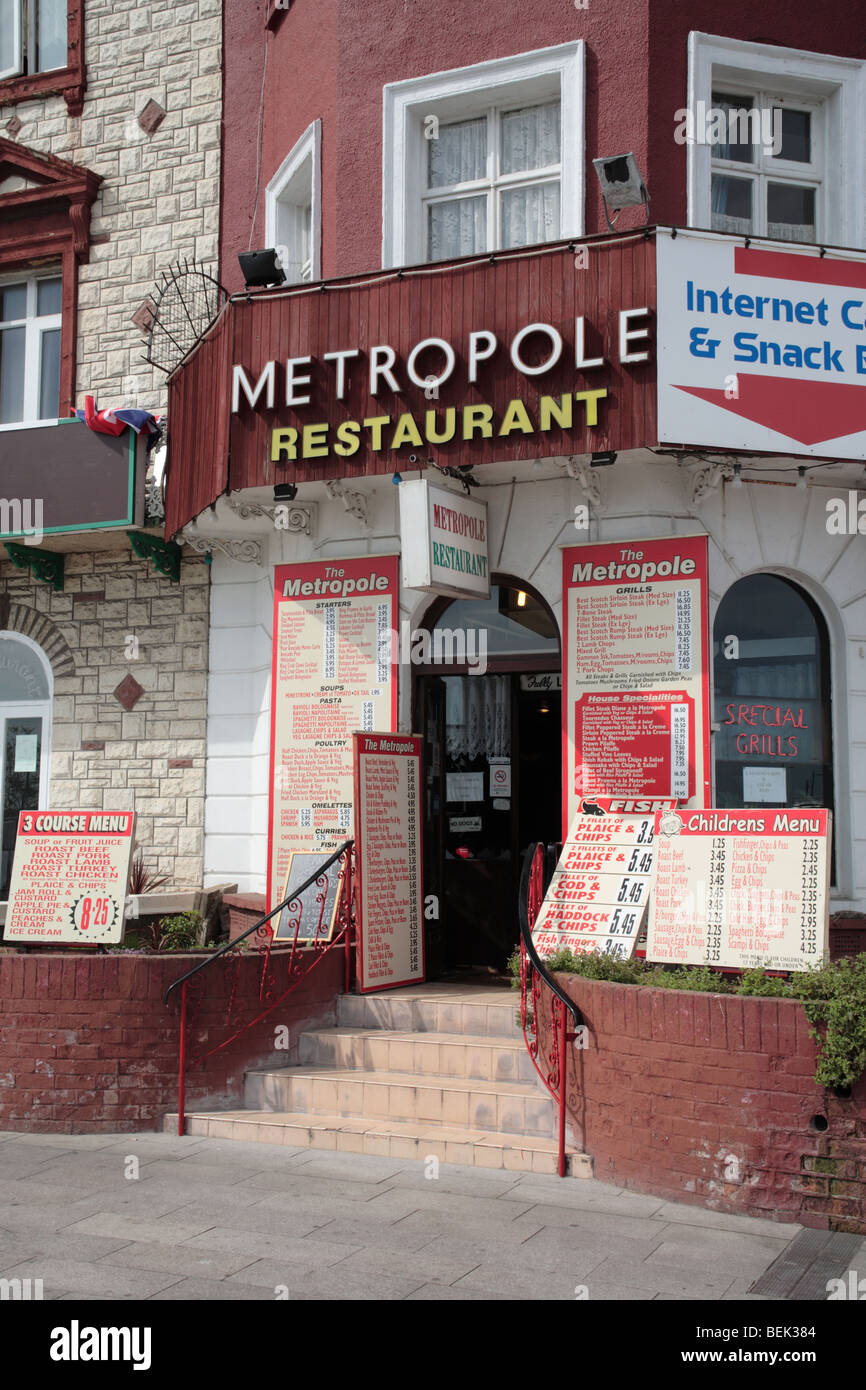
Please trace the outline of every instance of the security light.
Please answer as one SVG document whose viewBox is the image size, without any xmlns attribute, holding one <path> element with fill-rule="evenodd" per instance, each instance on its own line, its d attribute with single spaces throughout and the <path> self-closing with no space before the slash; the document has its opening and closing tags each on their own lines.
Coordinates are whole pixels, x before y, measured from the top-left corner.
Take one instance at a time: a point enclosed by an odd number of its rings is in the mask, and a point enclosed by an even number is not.
<svg viewBox="0 0 866 1390">
<path fill-rule="evenodd" d="M 798 480 L 796 486 L 798 490 L 805 491 L 807 490 L 806 474 L 806 466 L 798 466 Z"/>
<path fill-rule="evenodd" d="M 283 483 L 274 485 L 274 501 L 286 501 L 290 502 L 294 501 L 297 495 L 298 489 L 297 485 L 292 483 Z"/>
<path fill-rule="evenodd" d="M 238 260 L 245 279 L 245 288 L 258 287 L 265 287 L 282 284 L 286 279 L 285 273 L 279 262 L 277 251 L 271 248 L 258 251 L 238 254 Z"/>
<path fill-rule="evenodd" d="M 611 211 L 619 212 L 625 207 L 644 205 L 646 212 L 646 222 L 649 223 L 649 196 L 633 152 L 614 157 L 593 159 L 593 163 L 601 188 L 606 218 L 610 231 L 616 230 L 610 216 Z"/>
<path fill-rule="evenodd" d="M 611 466 L 616 462 L 617 456 L 617 452 L 610 450 L 605 451 L 598 451 L 591 454 L 590 459 L 590 466 L 595 467 Z"/>
</svg>

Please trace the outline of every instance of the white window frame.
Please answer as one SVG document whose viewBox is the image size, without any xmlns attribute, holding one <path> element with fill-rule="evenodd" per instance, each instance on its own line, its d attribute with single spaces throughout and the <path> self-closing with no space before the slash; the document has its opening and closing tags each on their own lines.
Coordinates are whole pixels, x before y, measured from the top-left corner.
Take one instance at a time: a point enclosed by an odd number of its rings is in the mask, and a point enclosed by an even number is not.
<svg viewBox="0 0 866 1390">
<path fill-rule="evenodd" d="M 46 809 L 50 803 L 50 777 L 52 738 L 52 719 L 54 692 L 53 670 L 46 654 L 36 642 L 18 631 L 1 629 L 0 636 L 21 643 L 35 653 L 45 672 L 49 698 L 30 701 L 0 701 L 0 797 L 2 797 L 5 780 L 5 721 L 7 717 L 42 718 L 39 776 L 38 810 Z M 2 838 L 2 824 L 0 824 L 0 838 Z"/>
<path fill-rule="evenodd" d="M 17 55 L 17 61 L 9 68 L 0 71 L 0 81 L 23 75 L 25 71 L 24 65 L 25 53 L 32 46 L 35 52 L 36 44 L 36 28 L 38 21 L 37 0 L 13 0 L 14 49 Z M 28 63 L 26 76 L 35 75 L 39 72 L 58 71 L 66 67 L 69 61 L 67 49 L 64 61 L 52 68 L 37 68 Z M 57 0 L 63 9 L 68 9 L 62 0 Z M 21 22 L 26 13 L 26 22 Z"/>
<path fill-rule="evenodd" d="M 708 112 L 712 106 L 712 91 L 762 93 L 812 106 L 820 104 L 823 156 L 820 196 L 816 197 L 816 244 L 858 247 L 866 240 L 866 148 L 861 135 L 866 126 L 866 61 L 830 56 L 801 50 L 715 36 L 695 31 L 689 34 L 688 71 L 688 109 L 695 114 L 700 100 Z M 695 141 L 687 143 L 687 218 L 689 227 L 711 230 L 711 145 Z M 790 161 L 772 160 L 773 167 L 781 172 L 788 165 L 788 182 L 797 182 L 796 167 Z"/>
<path fill-rule="evenodd" d="M 23 283 L 27 286 L 26 314 L 23 319 L 0 321 L 1 329 L 24 326 L 26 330 L 23 417 L 20 421 L 0 423 L 0 431 L 20 429 L 38 424 L 57 424 L 57 415 L 43 418 L 39 413 L 39 400 L 41 393 L 41 336 L 46 331 L 60 331 L 62 353 L 62 311 L 56 314 L 37 316 L 37 287 L 40 281 L 60 278 L 62 295 L 62 273 L 60 265 L 35 273 L 30 269 L 0 276 L 0 286 Z"/>
<path fill-rule="evenodd" d="M 284 266 L 289 283 L 320 280 L 322 228 L 321 203 L 321 155 L 322 121 L 318 119 L 310 124 L 289 153 L 267 186 L 265 202 L 266 240 L 267 247 L 287 247 L 289 265 Z M 310 165 L 311 203 L 298 203 L 292 196 L 292 184 L 297 188 L 306 174 L 306 163 Z M 304 206 L 310 206 L 310 247 L 306 262 L 301 257 Z M 282 236 L 279 225 L 282 218 L 289 222 L 288 236 Z"/>
<path fill-rule="evenodd" d="M 583 40 L 385 85 L 383 89 L 383 267 L 427 263 L 427 239 L 422 200 L 427 184 L 427 142 L 424 137 L 424 118 L 432 115 L 441 121 L 466 119 L 495 110 L 512 109 L 559 99 L 561 116 L 560 238 L 582 237 L 584 229 L 585 163 L 585 46 Z M 526 175 L 519 176 L 522 182 L 533 181 Z"/>
<path fill-rule="evenodd" d="M 753 227 L 749 235 L 769 238 L 767 208 L 767 186 L 770 182 L 810 188 L 815 190 L 815 240 L 802 245 L 820 245 L 825 230 L 826 162 L 827 157 L 824 112 L 819 102 L 787 92 L 783 100 L 776 92 L 761 91 L 753 87 L 747 89 L 736 84 L 724 89 L 724 95 L 750 99 L 756 111 L 779 107 L 808 112 L 810 119 L 810 151 L 812 158 L 808 164 L 776 157 L 758 143 L 754 163 L 714 157 L 711 149 L 710 176 L 717 174 L 749 181 L 753 187 L 752 218 Z"/>
</svg>

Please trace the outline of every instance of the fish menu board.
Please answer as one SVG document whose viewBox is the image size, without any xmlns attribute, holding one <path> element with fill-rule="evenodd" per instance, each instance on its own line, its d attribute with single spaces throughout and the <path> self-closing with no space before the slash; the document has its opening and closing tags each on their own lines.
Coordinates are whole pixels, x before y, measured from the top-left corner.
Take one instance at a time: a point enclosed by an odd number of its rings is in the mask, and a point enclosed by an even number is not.
<svg viewBox="0 0 866 1390">
<path fill-rule="evenodd" d="M 655 860 L 648 931 L 647 960 L 669 963 L 704 964 L 737 969 L 761 967 L 782 971 L 803 970 L 825 959 L 829 938 L 828 888 L 832 813 L 823 809 L 764 810 L 727 808 L 658 812 L 655 827 Z"/>
<path fill-rule="evenodd" d="M 3 939 L 9 943 L 99 945 L 122 941 L 125 905 L 136 818 L 132 812 L 48 811 L 20 812 Z"/>
<path fill-rule="evenodd" d="M 355 837 L 357 888 L 358 978 L 359 990 L 363 993 L 424 981 L 421 773 L 421 737 L 415 735 L 355 734 Z"/>
<path fill-rule="evenodd" d="M 353 779 L 352 737 L 357 730 L 395 729 L 397 720 L 397 645 L 393 635 L 399 600 L 398 556 L 371 556 L 357 559 L 308 562 L 276 567 L 273 647 L 268 886 L 270 908 L 279 902 L 292 852 L 327 856 L 352 835 Z"/>
<path fill-rule="evenodd" d="M 708 621 L 706 535 L 568 547 L 563 550 L 563 596 L 565 696 L 563 703 L 563 833 L 568 829 L 583 797 L 652 797 L 710 801 Z"/>
<path fill-rule="evenodd" d="M 531 935 L 538 954 L 544 958 L 566 948 L 576 955 L 596 952 L 624 960 L 633 954 L 644 919 L 649 900 L 654 840 L 654 804 L 648 800 L 636 804 L 639 808 L 634 814 L 579 814 L 575 816 Z"/>
</svg>

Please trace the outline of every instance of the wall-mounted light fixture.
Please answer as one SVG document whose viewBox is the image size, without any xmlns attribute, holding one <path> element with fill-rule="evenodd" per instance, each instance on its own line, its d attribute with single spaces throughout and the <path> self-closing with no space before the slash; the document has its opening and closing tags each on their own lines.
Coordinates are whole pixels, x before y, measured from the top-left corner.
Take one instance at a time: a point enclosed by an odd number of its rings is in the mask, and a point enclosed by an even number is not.
<svg viewBox="0 0 866 1390">
<path fill-rule="evenodd" d="M 274 501 L 294 501 L 298 492 L 298 488 L 296 484 L 290 483 L 282 483 L 274 485 Z"/>
<path fill-rule="evenodd" d="M 277 251 L 273 247 L 257 251 L 238 254 L 238 261 L 245 280 L 245 288 L 264 287 L 283 284 L 287 278 L 280 263 Z"/>
<path fill-rule="evenodd" d="M 610 216 L 611 211 L 618 212 L 627 207 L 644 205 L 646 213 L 646 223 L 649 223 L 649 195 L 633 153 L 629 152 L 620 156 L 593 159 L 593 165 L 600 183 L 607 223 L 611 231 L 617 230 Z"/>
<path fill-rule="evenodd" d="M 593 452 L 590 457 L 590 465 L 594 467 L 612 466 L 616 461 L 617 457 L 617 453 L 612 450 Z"/>
</svg>

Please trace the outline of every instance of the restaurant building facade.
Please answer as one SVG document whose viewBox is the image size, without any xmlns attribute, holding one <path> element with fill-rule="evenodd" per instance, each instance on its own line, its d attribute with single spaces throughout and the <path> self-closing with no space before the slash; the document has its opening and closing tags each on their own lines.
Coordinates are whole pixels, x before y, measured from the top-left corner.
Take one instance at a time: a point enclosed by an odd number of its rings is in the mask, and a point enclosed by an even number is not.
<svg viewBox="0 0 866 1390">
<path fill-rule="evenodd" d="M 280 734 L 273 695 L 302 651 L 274 638 L 282 598 L 338 605 L 378 583 L 387 602 L 371 620 L 394 635 L 358 726 L 417 732 L 424 738 L 424 882 L 428 967 L 502 964 L 515 943 L 518 866 L 526 844 L 562 838 L 563 787 L 569 785 L 568 628 L 562 549 L 621 566 L 610 577 L 639 582 L 651 541 L 706 536 L 710 757 L 688 790 L 692 805 L 828 806 L 834 813 L 832 912 L 866 907 L 866 604 L 863 369 L 866 159 L 851 135 L 866 110 L 866 69 L 849 15 L 816 18 L 781 5 L 762 12 L 759 36 L 745 4 L 727 10 L 723 36 L 711 6 L 600 11 L 543 0 L 466 17 L 465 7 L 310 5 L 298 0 L 287 10 L 259 7 L 259 29 L 227 7 L 220 272 L 231 301 L 171 382 L 165 535 L 216 541 L 211 569 L 204 875 L 277 900 L 287 845 L 327 852 L 349 833 L 351 808 L 334 749 L 357 714 L 328 659 L 307 692 L 303 728 Z M 591 161 L 636 160 L 638 203 L 611 217 Z M 286 280 L 269 288 L 243 288 L 237 253 L 277 246 Z M 431 526 L 417 529 L 410 489 L 428 482 Z"/>
</svg>

